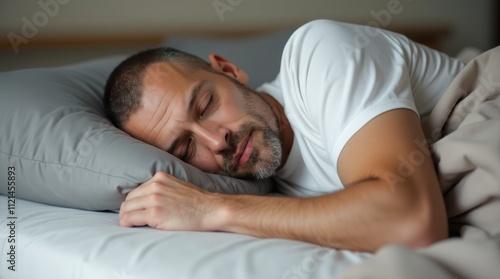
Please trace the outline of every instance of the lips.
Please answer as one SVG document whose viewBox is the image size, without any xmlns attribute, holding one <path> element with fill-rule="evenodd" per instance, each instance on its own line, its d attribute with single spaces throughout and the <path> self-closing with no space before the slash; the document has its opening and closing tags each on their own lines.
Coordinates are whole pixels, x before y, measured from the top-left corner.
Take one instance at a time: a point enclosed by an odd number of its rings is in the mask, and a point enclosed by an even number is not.
<svg viewBox="0 0 500 279">
<path fill-rule="evenodd" d="M 244 139 L 238 147 L 237 151 L 234 157 L 233 158 L 233 163 L 235 166 L 238 165 L 242 165 L 246 163 L 250 157 L 252 153 L 253 149 L 253 142 L 252 133 L 250 133 L 247 138 Z"/>
</svg>

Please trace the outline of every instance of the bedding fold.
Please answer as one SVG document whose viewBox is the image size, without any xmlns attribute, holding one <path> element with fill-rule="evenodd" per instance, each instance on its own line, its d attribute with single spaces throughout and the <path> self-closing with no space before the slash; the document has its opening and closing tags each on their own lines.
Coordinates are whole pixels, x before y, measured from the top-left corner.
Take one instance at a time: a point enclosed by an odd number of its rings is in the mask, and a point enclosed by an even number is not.
<svg viewBox="0 0 500 279">
<path fill-rule="evenodd" d="M 452 82 L 428 117 L 422 120 L 422 127 L 432 151 L 446 207 L 450 231 L 450 238 L 436 243 L 426 248 L 415 250 L 399 245 L 388 245 L 382 248 L 371 258 L 356 266 L 350 268 L 342 274 L 340 278 L 437 278 L 449 279 L 482 278 L 499 278 L 500 274 L 500 116 L 500 46 L 480 55 L 467 64 Z"/>
</svg>

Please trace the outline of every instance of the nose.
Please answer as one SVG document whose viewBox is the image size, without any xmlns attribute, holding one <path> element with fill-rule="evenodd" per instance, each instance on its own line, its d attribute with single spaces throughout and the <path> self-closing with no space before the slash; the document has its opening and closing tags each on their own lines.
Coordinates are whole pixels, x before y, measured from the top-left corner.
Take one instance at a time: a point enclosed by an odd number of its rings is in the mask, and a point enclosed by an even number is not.
<svg viewBox="0 0 500 279">
<path fill-rule="evenodd" d="M 230 139 L 230 130 L 215 123 L 204 122 L 203 125 L 196 125 L 194 129 L 193 128 L 195 135 L 199 141 L 212 151 L 213 153 L 218 154 L 224 150 L 230 147 L 229 141 Z"/>
</svg>

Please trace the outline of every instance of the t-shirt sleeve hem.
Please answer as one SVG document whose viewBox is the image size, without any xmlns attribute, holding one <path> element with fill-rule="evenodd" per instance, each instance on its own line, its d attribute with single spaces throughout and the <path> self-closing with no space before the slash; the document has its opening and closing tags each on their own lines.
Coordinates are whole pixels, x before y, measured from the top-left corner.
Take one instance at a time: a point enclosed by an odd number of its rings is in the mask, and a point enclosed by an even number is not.
<svg viewBox="0 0 500 279">
<path fill-rule="evenodd" d="M 414 103 L 410 100 L 406 99 L 398 99 L 396 98 L 387 100 L 374 106 L 369 107 L 353 119 L 349 124 L 342 132 L 336 141 L 333 147 L 330 151 L 332 155 L 332 159 L 336 170 L 338 167 L 338 161 L 340 154 L 347 143 L 352 137 L 356 133 L 360 130 L 370 121 L 379 115 L 385 112 L 396 109 L 409 109 L 413 111 L 418 115 L 419 115 Z"/>
</svg>

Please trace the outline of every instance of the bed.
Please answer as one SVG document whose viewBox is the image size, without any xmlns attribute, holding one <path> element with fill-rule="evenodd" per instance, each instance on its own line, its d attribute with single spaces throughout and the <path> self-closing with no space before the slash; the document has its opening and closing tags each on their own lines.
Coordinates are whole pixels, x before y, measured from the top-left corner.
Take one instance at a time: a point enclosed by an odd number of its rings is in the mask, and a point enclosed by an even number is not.
<svg viewBox="0 0 500 279">
<path fill-rule="evenodd" d="M 302 242 L 276 239 L 260 239 L 244 235 L 219 232 L 164 232 L 147 227 L 135 228 L 125 228 L 117 226 L 118 214 L 113 212 L 96 212 L 52 206 L 18 199 L 16 203 L 17 226 L 14 233 L 17 245 L 15 255 L 15 271 L 9 270 L 10 263 L 3 259 L 0 265 L 0 278 L 60 278 L 125 279 L 154 278 L 317 278 L 335 278 L 346 268 L 358 263 L 370 255 L 367 254 L 331 249 Z M 9 253 L 9 228 L 5 225 L 9 220 L 2 218 L 0 234 L 1 251 L 2 259 Z M 7 197 L 0 195 L 0 204 L 4 210 L 7 206 Z"/>
<path fill-rule="evenodd" d="M 19 70 L 0 74 L 2 98 L 0 105 L 0 125 L 3 132 L 0 143 L 1 187 L 0 194 L 1 214 L 0 245 L 1 249 L 0 278 L 205 278 L 335 278 L 345 269 L 365 259 L 370 254 L 336 250 L 304 242 L 276 239 L 260 239 L 249 236 L 220 232 L 166 232 L 147 227 L 127 228 L 118 226 L 118 209 L 126 193 L 161 169 L 209 190 L 228 193 L 267 194 L 274 191 L 272 180 L 246 181 L 203 173 L 158 149 L 135 140 L 112 126 L 106 118 L 102 106 L 102 95 L 105 82 L 110 72 L 126 56 L 114 56 L 62 67 Z M 244 39 L 190 37 L 171 37 L 163 44 L 206 57 L 209 51 L 220 52 L 246 69 L 251 75 L 250 85 L 255 87 L 274 78 L 279 69 L 281 51 L 292 31 L 285 30 Z"/>
<path fill-rule="evenodd" d="M 146 227 L 124 228 L 117 225 L 119 206 L 128 192 L 160 170 L 165 171 L 212 191 L 261 195 L 274 193 L 272 180 L 246 181 L 203 173 L 168 154 L 131 138 L 111 125 L 104 115 L 102 104 L 102 93 L 105 81 L 110 72 L 124 57 L 112 57 L 56 68 L 30 69 L 0 74 L 0 186 L 0 248 L 0 278 L 285 278 L 498 278 L 500 257 L 500 201 L 499 176 L 495 171 L 500 165 L 496 140 L 499 133 L 499 68 L 500 52 L 498 48 L 473 60 L 456 79 L 433 112 L 423 124 L 427 136 L 432 142 L 454 238 L 436 244 L 426 249 L 414 250 L 398 245 L 389 245 L 372 254 L 328 248 L 303 242 L 279 239 L 260 239 L 249 236 L 222 232 L 165 232 Z M 251 74 L 250 86 L 255 86 L 273 78 L 278 69 L 280 52 L 291 31 L 287 30 L 252 39 L 232 40 L 217 40 L 187 37 L 171 38 L 166 44 L 203 56 L 213 50 L 224 54 Z M 465 134 L 474 134 L 478 140 L 465 143 L 461 137 Z M 250 52 L 270 54 L 268 56 L 248 56 Z M 484 125 L 467 125 L 485 119 Z"/>
</svg>

